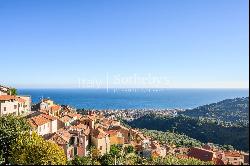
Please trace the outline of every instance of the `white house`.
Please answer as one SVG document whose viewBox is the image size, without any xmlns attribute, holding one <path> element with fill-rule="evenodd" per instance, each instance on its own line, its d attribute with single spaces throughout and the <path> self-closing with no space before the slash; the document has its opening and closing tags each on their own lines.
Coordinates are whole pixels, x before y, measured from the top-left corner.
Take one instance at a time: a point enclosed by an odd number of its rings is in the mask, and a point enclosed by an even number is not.
<svg viewBox="0 0 250 166">
<path fill-rule="evenodd" d="M 18 96 L 4 95 L 0 95 L 0 115 L 6 115 L 11 114 L 18 115 L 22 115 L 26 113 L 30 112 L 31 108 L 31 100 L 29 96 Z"/>
<path fill-rule="evenodd" d="M 34 131 L 35 130 L 38 134 L 39 135 L 43 136 L 44 135 L 53 133 L 57 132 L 58 128 L 57 127 L 57 118 L 54 117 L 46 114 L 41 113 L 43 114 L 41 114 L 37 115 L 28 119 L 28 121 L 31 125 Z"/>
</svg>

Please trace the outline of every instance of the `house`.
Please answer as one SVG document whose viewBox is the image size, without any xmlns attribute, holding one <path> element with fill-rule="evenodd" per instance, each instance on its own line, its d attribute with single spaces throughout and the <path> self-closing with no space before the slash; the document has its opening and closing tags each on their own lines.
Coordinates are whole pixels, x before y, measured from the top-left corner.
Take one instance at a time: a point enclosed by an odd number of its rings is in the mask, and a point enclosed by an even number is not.
<svg viewBox="0 0 250 166">
<path fill-rule="evenodd" d="M 241 155 L 242 155 L 244 159 L 244 163 L 242 164 L 247 165 L 249 165 L 249 153 L 241 153 Z"/>
<path fill-rule="evenodd" d="M 28 114 L 30 112 L 31 108 L 31 100 L 29 96 L 20 96 L 4 95 L 0 95 L 0 115 L 5 115 L 10 114 L 19 115 Z"/>
<path fill-rule="evenodd" d="M 193 147 L 192 149 L 191 147 L 188 153 L 188 157 L 190 157 L 198 159 L 204 161 L 210 161 L 212 162 L 215 157 L 216 159 L 216 156 L 214 152 L 212 151 L 201 148 Z"/>
<path fill-rule="evenodd" d="M 0 95 L 8 95 L 8 90 L 9 92 L 10 88 L 3 86 L 0 85 Z"/>
<path fill-rule="evenodd" d="M 53 142 L 55 143 L 63 149 L 66 156 L 68 160 L 73 159 L 76 154 L 77 156 L 77 148 L 74 148 L 74 146 L 72 146 L 75 142 L 75 140 L 71 138 L 71 135 L 69 131 L 62 129 L 60 129 L 49 138 L 48 139 L 48 140 Z"/>
<path fill-rule="evenodd" d="M 109 152 L 110 150 L 110 140 L 108 134 L 101 129 L 99 128 L 95 129 L 94 129 L 91 135 L 91 143 L 100 151 L 101 155 L 102 155 Z"/>
<path fill-rule="evenodd" d="M 224 152 L 225 154 L 225 163 L 228 165 L 242 165 L 244 162 L 244 156 L 242 156 L 239 152 L 235 151 L 228 151 Z"/>
<path fill-rule="evenodd" d="M 154 152 L 155 156 L 161 157 L 165 157 L 167 152 L 166 150 L 167 149 L 163 147 L 156 141 L 151 141 L 151 150 L 152 148 L 151 156 Z"/>
<path fill-rule="evenodd" d="M 69 160 L 73 159 L 76 155 L 81 157 L 84 156 L 88 155 L 88 153 L 90 138 L 89 136 L 90 132 L 89 128 L 85 125 L 81 124 L 79 124 L 75 126 L 71 126 L 67 128 L 63 128 L 59 130 L 55 133 L 51 135 L 47 139 L 54 142 L 55 143 L 62 147 L 66 155 L 68 160 Z"/>
<path fill-rule="evenodd" d="M 24 114 L 22 113 L 27 114 L 31 112 L 31 104 L 32 106 L 31 96 L 25 95 L 19 96 L 19 95 L 16 97 L 23 99 L 24 101 L 23 109 L 24 107 L 23 112 L 20 113 L 22 114 Z"/>
<path fill-rule="evenodd" d="M 66 126 L 70 126 L 73 120 L 72 117 L 66 115 L 60 118 L 58 118 L 58 125 L 61 129 L 62 128 Z"/>
<path fill-rule="evenodd" d="M 50 106 L 49 105 L 48 113 L 49 111 L 49 115 L 56 116 L 60 116 L 62 107 L 59 105 L 55 105 L 57 104 Z"/>
<path fill-rule="evenodd" d="M 79 143 L 78 142 L 77 149 L 77 155 L 80 156 L 86 156 L 88 153 L 90 146 L 90 131 L 89 127 L 83 124 L 77 124 L 79 125 L 70 126 L 68 130 L 69 130 L 69 132 L 75 137 L 79 137 L 77 138 Z"/>
<path fill-rule="evenodd" d="M 109 130 L 105 132 L 108 134 L 110 141 L 110 145 L 123 145 L 124 143 L 124 138 L 122 134 L 123 133 L 118 132 L 120 131 L 114 130 Z"/>
<path fill-rule="evenodd" d="M 111 126 L 112 131 L 113 130 L 116 130 L 120 132 L 123 136 L 124 138 L 124 142 L 125 144 L 129 144 L 131 140 L 131 134 L 130 129 L 127 128 L 121 125 L 116 125 L 118 126 Z"/>
<path fill-rule="evenodd" d="M 40 114 L 29 118 L 28 117 L 28 121 L 32 127 L 38 134 L 39 135 L 43 136 L 49 134 L 56 132 L 58 130 L 57 123 L 57 118 L 54 117 L 43 113 Z"/>
<path fill-rule="evenodd" d="M 87 125 L 90 129 L 92 131 L 95 127 L 95 123 L 96 119 L 95 118 L 91 116 L 86 116 L 88 117 L 85 116 L 79 119 L 80 123 Z"/>
</svg>

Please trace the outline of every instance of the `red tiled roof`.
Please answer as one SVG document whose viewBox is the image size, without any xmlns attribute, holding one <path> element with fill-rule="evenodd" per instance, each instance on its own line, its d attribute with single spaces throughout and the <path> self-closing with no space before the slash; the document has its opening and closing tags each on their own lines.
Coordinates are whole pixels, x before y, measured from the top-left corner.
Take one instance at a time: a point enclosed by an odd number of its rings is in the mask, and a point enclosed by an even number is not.
<svg viewBox="0 0 250 166">
<path fill-rule="evenodd" d="M 65 123 L 69 122 L 73 119 L 67 115 L 66 115 L 61 118 L 59 120 Z"/>
<path fill-rule="evenodd" d="M 62 129 L 60 130 L 53 135 L 49 140 L 50 140 L 56 143 L 57 144 L 61 145 L 69 143 L 71 136 L 71 134 L 67 131 Z"/>
<path fill-rule="evenodd" d="M 213 152 L 205 149 L 197 148 L 191 148 L 188 154 L 189 157 L 191 157 L 202 160 L 203 161 L 212 161 L 213 159 Z"/>
<path fill-rule="evenodd" d="M 56 120 L 56 118 L 46 114 L 41 114 L 36 116 L 35 116 L 28 119 L 28 121 L 32 127 L 37 127 L 45 124 L 51 121 Z"/>
<path fill-rule="evenodd" d="M 228 157 L 241 157 L 241 154 L 237 152 L 224 152 L 225 156 Z"/>
<path fill-rule="evenodd" d="M 109 130 L 105 132 L 110 135 L 114 135 L 117 134 L 118 131 L 116 130 Z"/>
<path fill-rule="evenodd" d="M 17 98 L 15 96 L 7 95 L 0 95 L 0 101 L 6 101 L 11 100 L 15 100 Z"/>
<path fill-rule="evenodd" d="M 58 105 L 54 105 L 50 107 L 52 112 L 59 111 L 61 108 L 62 107 Z"/>
<path fill-rule="evenodd" d="M 103 138 L 107 135 L 102 129 L 98 128 L 99 129 L 95 129 L 93 132 L 93 137 L 94 137 L 98 139 L 102 139 Z"/>
<path fill-rule="evenodd" d="M 25 102 L 26 100 L 19 97 L 14 96 L 10 95 L 0 95 L 0 101 L 4 101 L 15 100 L 19 102 Z"/>
</svg>

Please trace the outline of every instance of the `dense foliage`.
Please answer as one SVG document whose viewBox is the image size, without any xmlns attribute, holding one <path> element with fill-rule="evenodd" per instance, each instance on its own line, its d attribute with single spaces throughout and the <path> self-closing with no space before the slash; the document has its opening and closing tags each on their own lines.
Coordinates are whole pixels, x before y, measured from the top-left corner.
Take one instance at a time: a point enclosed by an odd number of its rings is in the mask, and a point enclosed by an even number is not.
<svg viewBox="0 0 250 166">
<path fill-rule="evenodd" d="M 153 130 L 142 129 L 141 131 L 146 135 L 157 140 L 161 143 L 163 144 L 167 143 L 169 145 L 175 145 L 177 147 L 200 147 L 204 144 L 203 143 L 195 139 L 191 138 L 184 134 L 180 134 L 171 132 L 169 131 L 165 132 L 161 131 Z"/>
<path fill-rule="evenodd" d="M 248 125 L 249 121 L 249 97 L 244 97 L 242 98 L 228 99 L 221 101 L 220 102 L 202 106 L 198 107 L 194 109 L 187 110 L 181 114 L 186 115 L 192 117 L 202 117 L 214 119 L 218 121 L 222 121 L 234 124 Z"/>
<path fill-rule="evenodd" d="M 41 136 L 39 136 L 35 133 L 30 134 L 29 132 L 22 134 L 18 137 L 16 142 L 14 142 L 11 146 L 10 157 L 9 159 L 11 164 L 26 165 L 65 165 L 67 160 L 63 149 L 56 144 L 49 141 L 44 140 Z"/>
<path fill-rule="evenodd" d="M 197 159 L 191 158 L 178 158 L 177 156 L 169 155 L 163 158 L 162 157 L 148 158 L 143 158 L 137 155 L 131 147 L 128 147 L 129 151 L 124 149 L 127 147 L 123 148 L 115 145 L 112 145 L 110 153 L 102 155 L 97 158 L 92 158 L 91 155 L 83 157 L 76 157 L 71 161 L 67 163 L 70 165 L 91 165 L 91 163 L 105 165 L 213 165 L 213 163 L 209 162 L 204 162 Z"/>
<path fill-rule="evenodd" d="M 8 115 L 6 116 L 0 116 L 0 160 L 2 157 L 5 162 L 4 164 L 21 164 L 28 165 L 33 164 L 31 165 L 38 164 L 66 164 L 66 157 L 63 150 L 58 145 L 48 141 L 46 141 L 41 137 L 36 134 L 37 133 L 30 134 L 31 128 L 27 122 L 25 118 L 12 115 Z"/>
<path fill-rule="evenodd" d="M 219 124 L 215 121 L 211 121 L 207 119 L 201 119 L 193 118 L 185 116 L 169 117 L 160 117 L 153 115 L 147 115 L 140 118 L 130 122 L 127 122 L 130 126 L 138 128 L 145 128 L 151 130 L 167 131 L 167 130 L 176 132 L 182 134 L 184 134 L 190 137 L 198 140 L 205 143 L 210 142 L 223 145 L 228 144 L 234 146 L 236 149 L 248 151 L 249 149 L 249 126 L 226 126 Z"/>
<path fill-rule="evenodd" d="M 9 94 L 7 95 L 17 95 L 17 89 L 13 88 L 9 89 L 7 93 Z"/>
<path fill-rule="evenodd" d="M 3 150 L 0 152 L 0 156 L 2 152 L 2 158 L 8 163 L 8 160 L 10 148 L 11 144 L 16 140 L 18 136 L 24 132 L 30 131 L 30 127 L 25 118 L 19 117 L 17 117 L 13 115 L 8 115 L 6 116 L 0 116 L 0 150 Z"/>
<path fill-rule="evenodd" d="M 166 158 L 160 159 L 161 158 L 155 160 L 151 163 L 149 164 L 156 165 L 213 165 L 213 163 L 211 162 L 206 162 L 192 158 L 179 158 L 175 156 L 168 155 L 168 156 L 164 157 Z"/>
</svg>

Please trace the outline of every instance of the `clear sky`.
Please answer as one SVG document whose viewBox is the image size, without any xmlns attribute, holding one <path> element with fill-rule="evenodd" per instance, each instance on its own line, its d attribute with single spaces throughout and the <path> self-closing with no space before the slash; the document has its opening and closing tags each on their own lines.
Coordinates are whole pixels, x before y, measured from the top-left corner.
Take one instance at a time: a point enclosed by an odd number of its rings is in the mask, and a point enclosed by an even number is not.
<svg viewBox="0 0 250 166">
<path fill-rule="evenodd" d="M 0 84 L 24 88 L 46 88 L 50 87 L 69 88 L 79 86 L 79 82 L 85 82 L 98 81 L 103 82 L 104 88 L 107 77 L 111 87 L 113 82 L 119 78 L 126 78 L 134 76 L 141 77 L 148 77 L 167 78 L 168 84 L 159 83 L 159 87 L 236 88 L 245 88 L 249 86 L 249 36 L 249 4 L 248 0 L 71 0 L 0 0 Z M 143 85 L 138 80 L 137 87 L 148 87 Z M 127 87 L 124 83 L 119 87 Z"/>
</svg>

